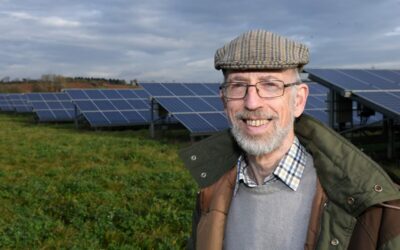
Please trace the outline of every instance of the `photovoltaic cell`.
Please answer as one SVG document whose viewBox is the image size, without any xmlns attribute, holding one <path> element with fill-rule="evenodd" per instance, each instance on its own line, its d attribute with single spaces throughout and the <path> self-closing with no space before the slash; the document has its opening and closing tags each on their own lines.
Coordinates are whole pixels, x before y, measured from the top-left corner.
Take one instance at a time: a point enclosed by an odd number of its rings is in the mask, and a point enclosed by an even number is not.
<svg viewBox="0 0 400 250">
<path fill-rule="evenodd" d="M 161 97 L 156 99 L 158 103 L 171 113 L 182 112 L 194 112 L 194 110 L 193 110 L 178 98 L 174 97 L 170 97 L 162 98 Z"/>
<path fill-rule="evenodd" d="M 317 96 L 309 95 L 307 101 L 305 109 L 316 109 L 327 110 L 326 103 L 326 98 L 319 96 Z"/>
<path fill-rule="evenodd" d="M 217 111 L 222 111 L 224 110 L 223 103 L 220 97 L 219 96 L 215 96 L 213 97 L 203 97 L 203 100 L 207 102 L 209 104 Z"/>
<path fill-rule="evenodd" d="M 206 83 L 205 86 L 215 94 L 213 95 L 219 95 L 219 88 L 220 84 L 212 83 Z"/>
<path fill-rule="evenodd" d="M 190 86 L 191 91 L 197 96 L 214 96 L 215 94 L 215 92 L 203 84 L 200 84 L 194 83 L 190 85 Z"/>
<path fill-rule="evenodd" d="M 202 112 L 213 111 L 214 108 L 200 97 L 181 97 L 180 100 L 185 104 L 192 110 L 196 112 Z"/>
<path fill-rule="evenodd" d="M 149 95 L 150 96 L 156 97 L 165 96 L 174 96 L 174 94 L 167 89 L 162 83 L 144 83 L 140 85 L 144 88 L 144 89 Z"/>
<path fill-rule="evenodd" d="M 320 84 L 314 82 L 310 82 L 308 83 L 309 91 L 310 95 L 327 95 L 327 94 L 329 91 L 329 89 Z"/>
<path fill-rule="evenodd" d="M 134 93 L 140 98 L 142 99 L 149 100 L 149 96 L 147 92 L 143 90 L 136 90 Z M 123 90 L 122 93 L 124 93 Z"/>
<path fill-rule="evenodd" d="M 211 121 L 212 119 L 213 123 L 213 126 L 219 131 L 229 128 L 229 124 L 226 116 L 224 112 L 219 112 L 217 113 L 203 113 L 199 114 L 204 120 Z"/>
<path fill-rule="evenodd" d="M 176 96 L 193 96 L 194 94 L 191 90 L 186 87 L 185 86 L 184 84 L 176 83 L 170 83 L 162 85 Z"/>
</svg>

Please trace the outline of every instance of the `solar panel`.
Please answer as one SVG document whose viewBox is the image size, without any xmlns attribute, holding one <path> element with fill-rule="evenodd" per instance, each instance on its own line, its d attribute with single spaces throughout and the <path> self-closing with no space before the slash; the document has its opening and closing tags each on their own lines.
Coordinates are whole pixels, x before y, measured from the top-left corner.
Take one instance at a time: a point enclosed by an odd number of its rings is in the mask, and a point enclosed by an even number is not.
<svg viewBox="0 0 400 250">
<path fill-rule="evenodd" d="M 7 98 L 7 94 L 0 94 L 0 111 L 11 112 L 9 111 L 14 111 L 14 110 L 11 104 Z"/>
<path fill-rule="evenodd" d="M 196 112 L 204 112 L 217 111 L 211 104 L 207 103 L 207 100 L 204 100 L 200 97 L 183 97 L 179 99 L 192 110 Z"/>
<path fill-rule="evenodd" d="M 179 98 L 175 97 L 168 97 L 164 98 L 160 97 L 156 99 L 159 104 L 160 104 L 167 110 L 171 113 L 180 112 L 194 112 L 194 110 L 193 110 L 181 101 Z"/>
<path fill-rule="evenodd" d="M 65 93 L 58 92 L 56 93 L 32 93 L 26 94 L 27 99 L 28 103 L 32 106 L 34 112 L 38 118 L 39 122 L 62 122 L 73 121 L 75 117 L 75 113 L 74 106 L 69 96 Z"/>
<path fill-rule="evenodd" d="M 168 84 L 164 84 L 164 87 L 169 91 L 175 96 L 193 96 L 194 94 L 189 88 L 184 85 L 186 84 L 176 83 L 170 83 Z"/>
<path fill-rule="evenodd" d="M 390 113 L 392 117 L 396 117 L 400 118 L 400 92 L 360 92 L 355 94 L 355 96 L 365 103 L 368 103 L 375 108 L 378 112 L 385 113 Z"/>
<path fill-rule="evenodd" d="M 167 96 L 174 96 L 174 94 L 167 89 L 163 84 L 159 83 L 144 83 L 140 85 L 144 88 L 144 89 L 149 95 L 154 97 Z"/>
<path fill-rule="evenodd" d="M 148 96 L 156 97 L 171 96 L 212 96 L 219 95 L 219 84 L 215 83 L 142 83 L 140 84 L 143 88 L 148 94 Z"/>
<path fill-rule="evenodd" d="M 211 89 L 204 84 L 198 84 L 194 83 L 190 85 L 190 87 L 191 91 L 197 96 L 211 96 L 215 95 L 215 91 L 213 91 L 212 87 Z"/>
<path fill-rule="evenodd" d="M 393 118 L 398 119 L 400 118 L 399 106 L 400 80 L 400 70 L 374 70 L 334 69 L 305 69 L 309 74 L 309 78 L 327 86 L 347 97 L 349 97 L 381 113 Z"/>
<path fill-rule="evenodd" d="M 208 133 L 220 131 L 209 121 L 211 120 L 206 120 L 199 115 L 201 114 L 192 113 L 190 114 L 175 114 L 176 119 L 178 119 L 184 126 L 188 128 L 191 133 Z"/>
<path fill-rule="evenodd" d="M 328 124 L 328 114 L 327 112 L 322 110 L 318 110 L 306 109 L 304 112 L 304 113 L 309 115 L 326 124 Z"/>
<path fill-rule="evenodd" d="M 149 96 L 144 90 L 138 89 L 65 89 L 64 91 L 71 99 L 77 110 L 78 116 L 85 119 L 91 127 L 131 126 L 149 124 L 151 115 L 150 114 Z"/>
<path fill-rule="evenodd" d="M 28 105 L 26 97 L 24 94 L 8 94 L 6 97 L 10 104 L 14 112 L 15 111 L 18 113 L 28 113 L 32 112 L 32 107 L 29 103 Z"/>
<path fill-rule="evenodd" d="M 326 124 L 328 124 L 329 116 L 328 118 L 327 107 L 327 94 L 329 91 L 329 89 L 315 82 L 307 82 L 307 84 L 309 88 L 309 94 L 304 112 L 305 113 L 313 117 Z"/>
<path fill-rule="evenodd" d="M 187 128 L 192 134 L 202 134 L 213 133 L 225 129 L 229 127 L 227 120 L 223 111 L 223 106 L 220 98 L 219 97 L 219 84 L 213 83 L 143 83 L 141 85 L 146 92 L 155 100 L 157 104 L 164 108 L 170 114 L 166 117 L 173 117 Z"/>
</svg>

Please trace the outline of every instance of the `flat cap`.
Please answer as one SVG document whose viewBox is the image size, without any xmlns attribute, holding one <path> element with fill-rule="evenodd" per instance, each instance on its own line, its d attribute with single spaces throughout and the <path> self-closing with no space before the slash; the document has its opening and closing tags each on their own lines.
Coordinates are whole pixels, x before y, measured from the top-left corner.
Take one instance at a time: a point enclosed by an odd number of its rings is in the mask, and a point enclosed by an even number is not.
<svg viewBox="0 0 400 250">
<path fill-rule="evenodd" d="M 239 36 L 216 51 L 215 58 L 215 68 L 218 70 L 222 69 L 233 70 L 245 70 L 268 69 L 277 69 L 300 68 L 309 62 L 309 51 L 306 45 L 270 32 L 263 30 L 251 30 Z"/>
</svg>

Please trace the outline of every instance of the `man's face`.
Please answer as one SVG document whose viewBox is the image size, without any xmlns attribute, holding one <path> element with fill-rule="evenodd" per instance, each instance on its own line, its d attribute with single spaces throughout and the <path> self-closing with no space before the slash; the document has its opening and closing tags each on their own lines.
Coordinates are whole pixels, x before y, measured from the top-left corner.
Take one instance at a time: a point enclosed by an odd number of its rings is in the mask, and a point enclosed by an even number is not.
<svg viewBox="0 0 400 250">
<path fill-rule="evenodd" d="M 286 142 L 293 139 L 294 134 L 293 127 L 294 118 L 300 115 L 303 111 L 308 92 L 308 88 L 305 84 L 301 84 L 295 92 L 291 87 L 285 88 L 283 96 L 271 98 L 260 98 L 255 87 L 248 88 L 247 94 L 243 100 L 231 100 L 224 98 L 225 109 L 232 126 L 232 132 L 239 145 L 249 154 L 254 155 L 260 155 L 270 153 Z M 233 71 L 227 73 L 226 82 L 240 82 L 250 84 L 255 84 L 260 81 L 281 80 L 286 84 L 296 82 L 299 80 L 294 70 L 287 70 L 283 71 Z"/>
</svg>

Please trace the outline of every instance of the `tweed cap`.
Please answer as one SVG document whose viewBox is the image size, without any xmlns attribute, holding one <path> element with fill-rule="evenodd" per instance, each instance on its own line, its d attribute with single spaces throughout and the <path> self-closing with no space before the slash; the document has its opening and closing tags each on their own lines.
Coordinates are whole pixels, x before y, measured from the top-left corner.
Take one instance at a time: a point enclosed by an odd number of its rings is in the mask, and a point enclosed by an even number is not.
<svg viewBox="0 0 400 250">
<path fill-rule="evenodd" d="M 303 44 L 264 30 L 251 30 L 241 35 L 216 51 L 215 58 L 215 68 L 218 70 L 222 69 L 233 70 L 281 69 L 296 68 L 301 68 L 309 62 L 309 49 Z"/>
</svg>

